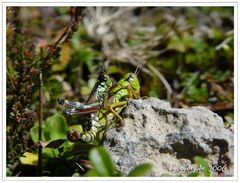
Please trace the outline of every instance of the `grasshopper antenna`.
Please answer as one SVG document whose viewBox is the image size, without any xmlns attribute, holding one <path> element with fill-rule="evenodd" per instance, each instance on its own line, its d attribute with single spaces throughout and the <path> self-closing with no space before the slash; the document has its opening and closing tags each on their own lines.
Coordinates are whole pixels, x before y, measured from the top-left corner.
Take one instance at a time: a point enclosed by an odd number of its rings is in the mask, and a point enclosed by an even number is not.
<svg viewBox="0 0 240 183">
<path fill-rule="evenodd" d="M 107 70 L 105 65 L 105 61 L 107 60 L 105 56 L 102 56 L 100 60 L 99 57 L 95 57 L 94 56 L 93 61 L 98 67 L 101 71 L 102 73 L 106 73 Z M 98 61 L 101 60 L 102 60 L 102 62 L 101 67 Z"/>
<path fill-rule="evenodd" d="M 134 74 L 137 75 L 139 71 L 139 64 L 135 70 Z"/>
<path fill-rule="evenodd" d="M 142 69 L 148 62 L 149 61 L 145 61 L 141 66 L 141 67 L 138 65 L 134 73 L 135 73 L 136 77 Z"/>
<path fill-rule="evenodd" d="M 105 74 L 107 70 L 105 64 L 105 63 L 107 60 L 106 56 L 103 55 L 102 58 L 102 67 L 101 69 Z"/>
</svg>

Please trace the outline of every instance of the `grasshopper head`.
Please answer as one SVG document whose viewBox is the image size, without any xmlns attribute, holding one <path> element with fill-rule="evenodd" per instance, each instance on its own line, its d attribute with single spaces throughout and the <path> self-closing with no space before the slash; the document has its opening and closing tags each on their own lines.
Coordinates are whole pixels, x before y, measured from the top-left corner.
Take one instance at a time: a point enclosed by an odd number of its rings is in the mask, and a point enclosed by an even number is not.
<svg viewBox="0 0 240 183">
<path fill-rule="evenodd" d="M 125 74 L 123 78 L 125 82 L 127 81 L 135 91 L 139 92 L 140 90 L 140 85 L 136 74 L 132 73 L 128 73 L 126 74 Z"/>
<path fill-rule="evenodd" d="M 106 84 L 108 88 L 112 86 L 112 81 L 110 77 L 106 74 L 103 72 L 99 75 L 99 76 L 98 80 L 105 83 Z"/>
</svg>

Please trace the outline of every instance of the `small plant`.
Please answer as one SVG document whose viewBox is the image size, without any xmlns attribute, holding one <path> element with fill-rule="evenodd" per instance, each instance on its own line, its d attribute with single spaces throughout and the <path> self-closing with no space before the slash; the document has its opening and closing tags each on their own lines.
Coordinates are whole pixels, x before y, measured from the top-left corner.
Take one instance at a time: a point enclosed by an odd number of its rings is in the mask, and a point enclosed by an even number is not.
<svg viewBox="0 0 240 183">
<path fill-rule="evenodd" d="M 203 171 L 203 175 L 207 177 L 211 176 L 210 168 L 208 162 L 201 157 L 200 156 L 196 156 L 194 159 L 194 160 L 198 167 L 201 167 Z M 200 174 L 200 172 L 193 172 L 188 175 L 189 176 L 199 176 Z"/>
<path fill-rule="evenodd" d="M 120 172 L 116 169 L 111 157 L 109 153 L 102 147 L 96 147 L 98 148 L 93 148 L 90 152 L 89 159 L 90 159 L 93 166 L 93 168 L 87 172 L 86 176 L 123 176 L 121 172 Z M 140 164 L 127 174 L 127 176 L 131 177 L 134 176 L 143 176 L 150 172 L 152 168 L 152 165 L 148 163 L 143 163 L 145 164 Z"/>
</svg>

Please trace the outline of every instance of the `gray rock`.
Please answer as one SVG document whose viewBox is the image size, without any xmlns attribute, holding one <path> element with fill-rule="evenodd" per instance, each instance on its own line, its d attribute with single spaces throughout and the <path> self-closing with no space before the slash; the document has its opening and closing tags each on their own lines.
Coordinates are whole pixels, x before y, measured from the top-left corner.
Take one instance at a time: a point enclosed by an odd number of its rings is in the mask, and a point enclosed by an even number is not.
<svg viewBox="0 0 240 183">
<path fill-rule="evenodd" d="M 110 151 L 118 169 L 126 175 L 136 166 L 142 163 L 149 162 L 153 164 L 153 171 L 147 176 L 160 176 L 164 174 L 175 176 L 178 174 L 185 175 L 189 174 L 194 168 L 198 168 L 194 162 L 194 156 L 200 156 L 209 162 L 210 166 L 214 168 L 214 166 L 224 167 L 225 175 L 233 175 L 233 132 L 225 128 L 221 117 L 207 109 L 203 107 L 196 107 L 184 109 L 171 108 L 170 104 L 155 98 L 149 98 L 144 100 L 130 100 L 128 105 L 123 114 L 125 125 L 123 128 L 119 129 L 112 127 L 106 130 L 106 138 L 104 142 L 104 147 Z M 211 176 L 217 176 L 217 172 L 213 170 Z"/>
</svg>

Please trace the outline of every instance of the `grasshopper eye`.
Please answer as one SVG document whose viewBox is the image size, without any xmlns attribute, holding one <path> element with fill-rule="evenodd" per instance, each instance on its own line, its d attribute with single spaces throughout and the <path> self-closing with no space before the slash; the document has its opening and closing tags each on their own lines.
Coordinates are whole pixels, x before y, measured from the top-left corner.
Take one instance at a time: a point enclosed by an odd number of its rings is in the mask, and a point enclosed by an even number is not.
<svg viewBox="0 0 240 183">
<path fill-rule="evenodd" d="M 129 79 L 132 79 L 130 80 L 134 79 L 134 75 L 133 74 L 129 74 Z"/>
<path fill-rule="evenodd" d="M 107 81 L 107 75 L 105 73 L 102 77 L 103 80 L 106 81 Z"/>
<path fill-rule="evenodd" d="M 108 76 L 106 75 L 108 74 L 102 73 L 101 73 L 98 78 L 98 80 L 103 81 L 107 81 Z"/>
</svg>

